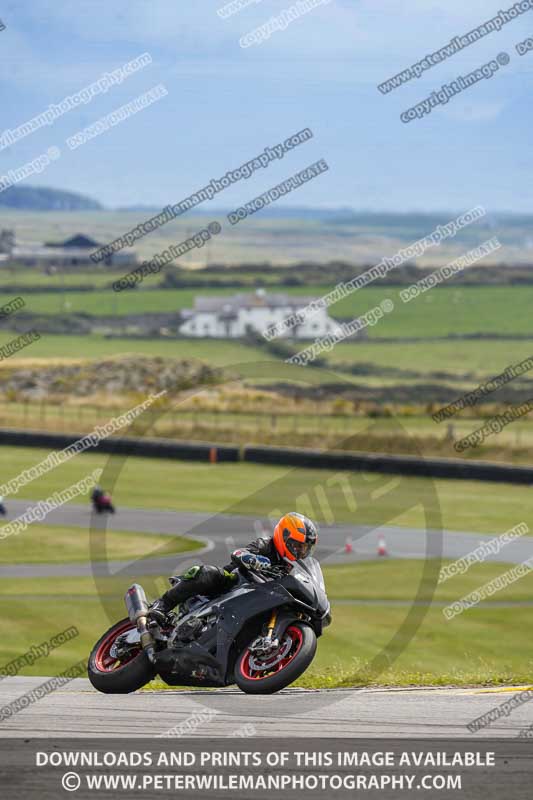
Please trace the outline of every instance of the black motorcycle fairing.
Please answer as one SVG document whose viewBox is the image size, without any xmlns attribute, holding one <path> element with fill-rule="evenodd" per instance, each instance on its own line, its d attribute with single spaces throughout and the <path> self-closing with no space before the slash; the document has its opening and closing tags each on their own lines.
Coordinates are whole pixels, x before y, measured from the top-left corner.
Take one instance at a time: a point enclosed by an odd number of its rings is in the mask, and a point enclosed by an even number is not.
<svg viewBox="0 0 533 800">
<path fill-rule="evenodd" d="M 189 685 L 222 686 L 232 683 L 234 661 L 236 657 L 241 633 L 245 631 L 248 641 L 259 634 L 266 614 L 281 606 L 295 602 L 290 593 L 277 583 L 253 584 L 244 581 L 217 599 L 209 601 L 201 608 L 196 608 L 180 620 L 180 626 L 191 616 L 201 619 L 216 617 L 216 625 L 211 624 L 195 641 L 186 644 L 171 637 L 170 643 L 171 647 L 156 654 L 156 664 L 162 678 L 171 685 Z M 192 684 L 184 680 L 194 672 L 198 673 Z M 285 625 L 296 618 L 294 611 Z M 206 677 L 200 676 L 203 668 Z M 243 606 L 244 596 L 247 602 Z"/>
<path fill-rule="evenodd" d="M 169 685 L 224 686 L 233 683 L 233 670 L 239 651 L 264 631 L 264 624 L 273 610 L 279 609 L 273 636 L 281 640 L 287 627 L 296 620 L 306 621 L 319 637 L 330 613 L 320 565 L 312 557 L 304 561 L 292 562 L 290 573 L 271 580 L 264 576 L 239 570 L 235 586 L 215 599 L 191 598 L 180 612 L 175 630 L 167 637 L 166 646 L 161 642 L 156 654 L 156 664 L 159 674 Z M 179 631 L 195 631 L 188 641 L 180 640 Z"/>
<path fill-rule="evenodd" d="M 325 586 L 322 571 L 319 562 L 315 559 L 310 557 L 293 563 L 293 568 L 286 578 L 282 579 L 282 583 L 291 591 L 297 592 L 301 597 L 302 600 L 316 609 L 317 614 L 323 615 L 329 608 L 329 602 L 325 590 Z"/>
<path fill-rule="evenodd" d="M 173 648 L 167 648 L 156 655 L 156 666 L 160 675 L 168 685 L 177 685 L 215 687 L 221 687 L 227 685 L 221 672 L 218 660 L 209 651 L 205 644 L 198 641 L 193 641 L 177 649 Z"/>
</svg>

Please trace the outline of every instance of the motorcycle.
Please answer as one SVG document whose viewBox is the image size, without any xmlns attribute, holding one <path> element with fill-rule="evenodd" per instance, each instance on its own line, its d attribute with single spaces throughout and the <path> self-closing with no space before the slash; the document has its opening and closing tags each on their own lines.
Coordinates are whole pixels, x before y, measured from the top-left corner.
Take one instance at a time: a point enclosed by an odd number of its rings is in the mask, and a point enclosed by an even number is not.
<svg viewBox="0 0 533 800">
<path fill-rule="evenodd" d="M 139 584 L 133 584 L 126 593 L 125 600 L 128 616 L 111 627 L 94 646 L 88 661 L 88 677 L 94 688 L 105 693 L 128 693 L 139 689 L 158 675 L 169 686 L 224 687 L 235 683 L 246 694 L 268 694 L 277 692 L 295 681 L 311 665 L 317 649 L 317 639 L 332 619 L 320 564 L 312 556 L 305 559 L 271 567 L 268 572 L 259 574 L 241 567 L 235 570 L 237 577 L 234 588 L 214 599 L 198 596 L 181 604 L 178 615 L 173 614 L 165 627 L 148 618 L 149 607 L 144 590 Z"/>
<path fill-rule="evenodd" d="M 97 513 L 102 513 L 106 512 L 111 513 L 115 513 L 115 508 L 112 502 L 110 495 L 104 494 L 96 498 L 93 498 L 92 502 L 94 511 Z"/>
</svg>

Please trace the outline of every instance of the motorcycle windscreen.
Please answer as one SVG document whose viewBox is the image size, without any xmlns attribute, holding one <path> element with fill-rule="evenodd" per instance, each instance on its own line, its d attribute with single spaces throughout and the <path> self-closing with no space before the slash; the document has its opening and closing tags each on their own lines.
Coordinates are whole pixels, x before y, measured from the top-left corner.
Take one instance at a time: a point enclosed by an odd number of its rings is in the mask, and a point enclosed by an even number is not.
<svg viewBox="0 0 533 800">
<path fill-rule="evenodd" d="M 324 577 L 319 562 L 311 556 L 303 560 L 292 563 L 293 569 L 291 573 L 296 577 L 299 573 L 306 576 L 307 580 L 311 579 L 319 608 L 325 611 L 329 605 L 325 589 Z"/>
<path fill-rule="evenodd" d="M 300 562 L 302 567 L 310 574 L 315 582 L 320 588 L 323 591 L 325 591 L 325 584 L 322 570 L 320 564 L 316 559 L 312 557 L 307 557 L 304 561 Z"/>
</svg>

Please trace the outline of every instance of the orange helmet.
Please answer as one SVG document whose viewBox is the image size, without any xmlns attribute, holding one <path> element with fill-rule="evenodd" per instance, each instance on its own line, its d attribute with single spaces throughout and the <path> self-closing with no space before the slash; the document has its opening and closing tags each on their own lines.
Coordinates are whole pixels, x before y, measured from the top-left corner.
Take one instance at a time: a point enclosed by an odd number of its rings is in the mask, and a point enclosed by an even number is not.
<svg viewBox="0 0 533 800">
<path fill-rule="evenodd" d="M 281 518 L 274 529 L 273 540 L 276 549 L 280 556 L 293 561 L 305 558 L 312 554 L 318 538 L 317 526 L 309 519 L 298 512 L 290 512 Z"/>
</svg>

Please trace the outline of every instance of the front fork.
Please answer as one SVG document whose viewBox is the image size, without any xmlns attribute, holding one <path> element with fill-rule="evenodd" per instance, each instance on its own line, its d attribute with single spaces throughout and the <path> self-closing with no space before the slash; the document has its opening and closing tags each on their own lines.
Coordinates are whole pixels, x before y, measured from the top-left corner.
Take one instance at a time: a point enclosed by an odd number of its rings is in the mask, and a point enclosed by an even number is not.
<svg viewBox="0 0 533 800">
<path fill-rule="evenodd" d="M 266 635 L 258 637 L 252 644 L 250 649 L 259 655 L 266 655 L 277 649 L 279 646 L 282 635 L 290 623 L 295 621 L 295 613 L 281 610 L 277 608 L 272 611 L 267 627 L 267 631 Z"/>
<path fill-rule="evenodd" d="M 275 628 L 278 615 L 278 609 L 273 609 L 268 625 L 268 629 L 267 638 L 272 640 L 273 633 Z"/>
</svg>

